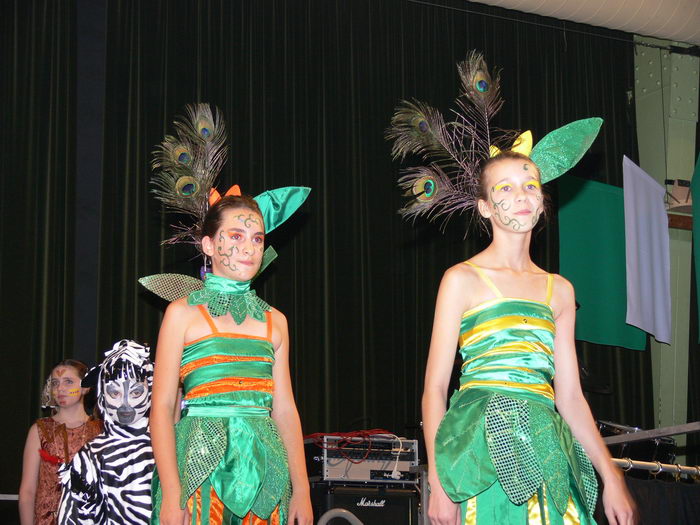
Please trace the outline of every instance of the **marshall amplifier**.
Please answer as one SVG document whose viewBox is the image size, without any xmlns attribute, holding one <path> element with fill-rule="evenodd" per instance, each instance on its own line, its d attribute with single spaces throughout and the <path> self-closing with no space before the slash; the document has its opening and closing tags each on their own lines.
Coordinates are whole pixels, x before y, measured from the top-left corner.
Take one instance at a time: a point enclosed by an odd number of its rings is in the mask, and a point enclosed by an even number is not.
<svg viewBox="0 0 700 525">
<path fill-rule="evenodd" d="M 365 525 L 418 525 L 418 496 L 416 488 L 394 488 L 386 484 L 368 485 L 340 485 L 322 482 L 312 482 L 311 487 L 311 496 L 315 520 L 319 520 L 327 511 L 335 509 L 344 509 L 350 512 Z M 344 518 L 334 518 L 328 521 L 328 525 L 348 525 L 348 521 Z"/>
<path fill-rule="evenodd" d="M 378 434 L 365 437 L 343 437 L 332 435 L 324 435 L 317 439 L 305 439 L 305 452 L 309 477 L 313 481 L 335 481 L 345 483 L 383 483 L 396 485 L 417 484 L 417 475 L 410 468 L 418 466 L 418 446 L 417 441 L 384 434 Z"/>
</svg>

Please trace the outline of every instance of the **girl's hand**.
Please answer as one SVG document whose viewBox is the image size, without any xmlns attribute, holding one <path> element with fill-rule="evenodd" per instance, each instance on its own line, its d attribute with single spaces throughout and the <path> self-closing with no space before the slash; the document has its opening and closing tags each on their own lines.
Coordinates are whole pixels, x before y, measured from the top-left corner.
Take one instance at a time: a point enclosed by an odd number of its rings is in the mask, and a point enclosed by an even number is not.
<svg viewBox="0 0 700 525">
<path fill-rule="evenodd" d="M 288 521 L 289 525 L 313 525 L 313 512 L 309 494 L 293 494 L 290 502 L 289 513 L 289 517 Z"/>
<path fill-rule="evenodd" d="M 178 503 L 171 504 L 167 504 L 165 500 L 164 500 L 161 506 L 160 515 L 160 525 L 189 525 L 191 522 L 191 514 L 187 508 L 183 509 L 180 508 Z"/>
<path fill-rule="evenodd" d="M 428 516 L 432 525 L 460 525 L 461 517 L 460 506 L 452 501 L 445 492 L 439 482 L 435 483 L 431 483 L 431 489 L 428 507 Z"/>
<path fill-rule="evenodd" d="M 610 525 L 635 525 L 637 522 L 637 512 L 636 505 L 629 492 L 624 481 L 624 477 L 620 476 L 608 481 L 604 484 L 603 495 L 603 502 L 605 513 Z"/>
</svg>

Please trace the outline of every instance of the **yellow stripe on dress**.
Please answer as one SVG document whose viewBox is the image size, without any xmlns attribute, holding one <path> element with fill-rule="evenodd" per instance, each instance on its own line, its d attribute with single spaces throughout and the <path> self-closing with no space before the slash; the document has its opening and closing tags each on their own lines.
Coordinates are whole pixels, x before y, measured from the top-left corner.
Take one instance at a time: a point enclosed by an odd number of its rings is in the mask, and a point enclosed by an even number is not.
<svg viewBox="0 0 700 525">
<path fill-rule="evenodd" d="M 540 503 L 538 493 L 534 493 L 529 499 L 527 503 L 528 507 L 528 518 L 527 525 L 538 525 L 550 523 L 549 516 L 549 510 L 547 506 L 547 500 L 546 495 L 543 495 L 542 509 L 544 507 L 544 517 L 542 516 Z"/>
<path fill-rule="evenodd" d="M 538 495 L 536 492 L 528 501 L 528 525 L 540 525 L 543 523 L 550 523 L 549 514 L 549 510 L 546 495 L 545 493 L 543 497 L 543 506 L 545 510 L 545 515 L 546 521 L 542 519 Z M 573 499 L 569 497 L 567 507 L 562 519 L 564 525 L 580 525 L 580 517 Z"/>
<path fill-rule="evenodd" d="M 570 495 L 568 502 L 566 510 L 563 519 L 565 525 L 580 525 L 580 516 L 573 500 Z"/>
<path fill-rule="evenodd" d="M 478 371 L 501 370 L 515 370 L 524 372 L 532 374 L 538 374 L 538 371 L 530 368 L 513 366 L 501 365 L 491 365 L 487 366 L 476 367 L 471 369 L 466 373 L 471 374 Z"/>
<path fill-rule="evenodd" d="M 463 362 L 462 367 L 463 368 L 470 363 L 481 358 L 501 353 L 544 353 L 547 355 L 552 355 L 553 353 L 551 349 L 545 344 L 540 342 L 518 341 L 516 342 L 510 343 L 494 348 L 490 349 Z"/>
<path fill-rule="evenodd" d="M 470 388 L 509 388 L 515 390 L 523 390 L 541 395 L 553 401 L 554 401 L 554 392 L 552 386 L 548 384 L 532 384 L 506 381 L 490 380 L 473 380 L 467 382 L 460 386 L 460 391 Z"/>
<path fill-rule="evenodd" d="M 550 304 L 546 302 L 529 299 L 514 297 L 496 297 L 478 305 L 466 311 L 461 315 L 463 320 L 491 307 L 496 304 L 512 302 L 517 302 L 533 304 L 545 307 L 547 309 L 553 314 L 553 310 Z"/>
<path fill-rule="evenodd" d="M 467 500 L 467 509 L 466 509 L 464 525 L 476 525 L 477 513 L 477 497 L 473 497 Z"/>
<path fill-rule="evenodd" d="M 504 316 L 499 318 L 493 319 L 479 324 L 470 330 L 460 335 L 459 341 L 460 347 L 475 344 L 484 339 L 500 331 L 518 329 L 524 330 L 533 329 L 543 329 L 554 333 L 555 329 L 554 323 L 545 319 L 523 316 Z"/>
</svg>

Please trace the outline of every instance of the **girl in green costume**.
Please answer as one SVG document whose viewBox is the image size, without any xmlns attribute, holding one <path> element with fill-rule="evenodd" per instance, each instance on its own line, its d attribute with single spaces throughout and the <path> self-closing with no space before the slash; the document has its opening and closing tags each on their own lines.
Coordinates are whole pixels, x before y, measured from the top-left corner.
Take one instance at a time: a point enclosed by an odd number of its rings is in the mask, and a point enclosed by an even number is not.
<svg viewBox="0 0 700 525">
<path fill-rule="evenodd" d="M 289 339 L 285 315 L 258 298 L 250 288 L 250 282 L 261 269 L 265 239 L 266 225 L 259 205 L 261 195 L 254 199 L 235 193 L 220 200 L 209 209 L 201 227 L 201 250 L 211 260 L 212 272 L 205 279 L 204 288 L 172 302 L 167 308 L 159 335 L 153 387 L 151 430 L 157 473 L 154 479 L 153 523 L 165 525 L 206 524 L 312 524 L 312 513 L 303 452 L 301 426 L 293 396 L 289 368 Z M 185 404 L 182 418 L 174 429 L 174 416 L 179 410 L 177 391 L 182 380 Z"/>
<path fill-rule="evenodd" d="M 635 524 L 635 508 L 620 472 L 611 462 L 609 453 L 600 436 L 580 386 L 574 340 L 575 307 L 574 290 L 566 279 L 545 272 L 534 264 L 529 254 L 532 231 L 544 210 L 539 167 L 525 155 L 505 151 L 486 162 L 481 172 L 478 211 L 493 232 L 492 243 L 476 256 L 445 271 L 438 294 L 422 404 L 425 437 L 428 453 L 431 490 L 429 514 L 433 524 L 595 524 L 592 516 L 596 499 L 596 482 L 591 460 L 604 482 L 603 501 L 609 522 L 615 525 Z M 457 346 L 463 359 L 459 389 L 452 397 L 449 411 L 445 412 L 447 390 Z"/>
<path fill-rule="evenodd" d="M 393 157 L 417 156 L 427 162 L 406 169 L 399 183 L 410 199 L 400 213 L 405 217 L 449 218 L 455 213 L 471 212 L 492 231 L 492 242 L 482 253 L 445 271 L 438 293 L 422 403 L 431 492 L 428 513 L 433 525 L 591 525 L 597 494 L 594 465 L 604 482 L 603 501 L 611 525 L 634 525 L 635 508 L 621 474 L 612 463 L 581 391 L 574 341 L 575 303 L 573 286 L 562 277 L 546 273 L 532 262 L 529 253 L 532 231 L 545 210 L 541 185 L 565 173 L 581 159 L 598 133 L 603 120 L 594 118 L 575 121 L 550 133 L 533 147 L 532 133 L 505 132 L 492 127 L 491 120 L 502 106 L 498 75 L 490 74 L 482 55 L 473 51 L 457 68 L 463 86 L 451 121 L 447 123 L 440 113 L 423 102 L 404 101 L 395 113 L 386 137 L 394 140 Z M 459 388 L 446 412 L 447 392 L 457 346 L 463 361 Z"/>
</svg>

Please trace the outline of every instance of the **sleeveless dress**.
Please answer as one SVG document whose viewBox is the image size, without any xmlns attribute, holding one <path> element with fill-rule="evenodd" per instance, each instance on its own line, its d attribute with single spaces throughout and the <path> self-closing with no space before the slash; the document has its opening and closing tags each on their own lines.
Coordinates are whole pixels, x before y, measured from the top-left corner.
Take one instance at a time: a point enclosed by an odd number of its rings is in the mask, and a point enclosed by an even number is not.
<svg viewBox="0 0 700 525">
<path fill-rule="evenodd" d="M 266 311 L 267 334 L 266 338 L 218 331 L 205 305 L 196 305 L 211 329 L 211 334 L 185 344 L 179 375 L 183 384 L 185 407 L 182 418 L 176 426 L 176 452 L 181 485 L 180 507 L 187 505 L 192 515 L 192 524 L 261 525 L 280 525 L 286 523 L 291 488 L 286 451 L 270 413 L 272 408 L 274 348 L 271 339 L 272 332 L 271 313 Z M 158 525 L 162 493 L 156 471 L 153 481 L 153 512 L 151 522 Z"/>
<path fill-rule="evenodd" d="M 553 276 L 548 274 L 546 299 L 544 303 L 530 300 L 504 297 L 482 269 L 468 262 L 497 297 L 463 313 L 458 344 L 463 362 L 459 390 L 451 397 L 450 406 L 437 431 L 435 443 L 436 468 L 442 486 L 453 501 L 462 503 L 462 522 L 466 525 L 502 524 L 595 525 L 593 515 L 597 494 L 597 481 L 590 461 L 567 425 L 555 410 L 552 382 L 554 375 L 554 343 L 555 325 L 551 305 Z"/>
<path fill-rule="evenodd" d="M 36 420 L 41 449 L 37 452 L 41 457 L 34 509 L 34 523 L 38 525 L 52 525 L 57 523 L 57 515 L 61 494 L 61 487 L 58 476 L 58 469 L 60 465 L 70 462 L 73 457 L 86 443 L 102 432 L 101 420 L 90 418 L 82 425 L 74 428 L 68 428 L 63 424 L 57 422 L 51 417 L 47 417 Z"/>
</svg>

